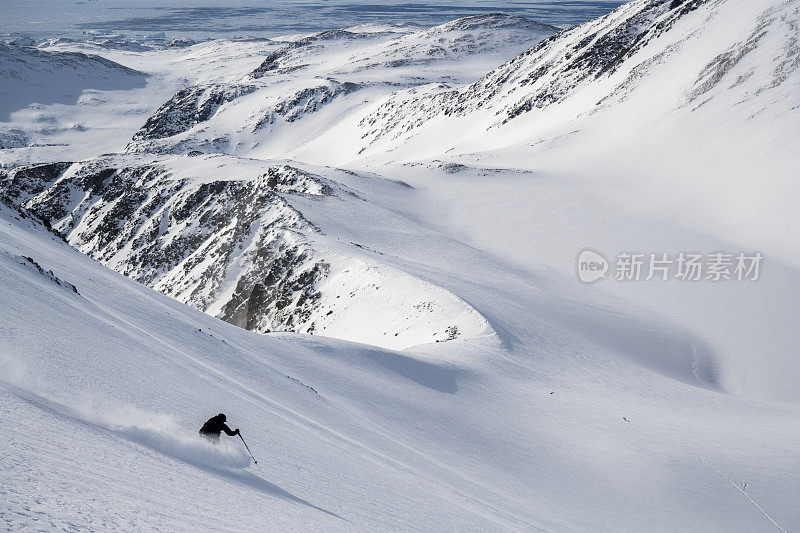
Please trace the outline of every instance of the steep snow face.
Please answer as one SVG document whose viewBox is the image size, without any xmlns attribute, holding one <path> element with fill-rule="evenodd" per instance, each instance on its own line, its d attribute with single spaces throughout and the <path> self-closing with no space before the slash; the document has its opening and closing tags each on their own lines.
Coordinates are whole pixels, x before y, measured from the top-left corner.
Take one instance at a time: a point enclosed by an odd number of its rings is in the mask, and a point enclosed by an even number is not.
<svg viewBox="0 0 800 533">
<path fill-rule="evenodd" d="M 372 142 L 384 149 L 416 135 L 420 144 L 430 143 L 431 134 L 426 135 L 423 130 L 450 130 L 458 138 L 475 137 L 491 129 L 491 147 L 506 146 L 535 138 L 554 121 L 575 120 L 608 108 L 618 115 L 629 113 L 619 105 L 638 96 L 649 100 L 648 114 L 658 115 L 683 106 L 695 110 L 715 98 L 743 112 L 737 118 L 745 122 L 752 110 L 761 107 L 794 109 L 789 92 L 797 83 L 798 70 L 796 28 L 800 19 L 797 2 L 672 0 L 640 0 L 622 5 L 610 14 L 549 38 L 470 85 L 453 89 L 437 85 L 414 91 L 399 92 L 365 116 L 358 124 L 365 142 L 358 145 L 365 152 Z M 659 87 L 641 88 L 656 80 Z M 733 22 L 731 14 L 739 9 L 739 17 Z M 508 133 L 500 126 L 513 124 Z"/>
<path fill-rule="evenodd" d="M 715 391 L 713 382 L 694 379 L 691 364 L 704 348 L 690 333 L 627 308 L 606 309 L 607 298 L 567 292 L 556 279 L 534 276 L 443 233 L 425 231 L 419 224 L 397 227 L 395 218 L 352 204 L 348 221 L 313 195 L 296 197 L 330 231 L 339 223 L 352 225 L 362 246 L 384 249 L 388 260 L 407 246 L 422 250 L 414 259 L 430 278 L 468 299 L 502 331 L 502 345 L 489 338 L 426 345 L 400 352 L 322 337 L 285 334 L 256 335 L 203 314 L 128 279 L 77 252 L 24 213 L 0 204 L 0 410 L 8 427 L 25 430 L 0 432 L 2 523 L 9 528 L 42 528 L 188 531 L 232 524 L 235 531 L 404 531 L 585 530 L 624 531 L 770 531 L 774 523 L 789 532 L 800 526 L 797 407 L 751 402 Z M 239 440 L 227 439 L 213 447 L 197 437 L 198 426 L 221 409 L 241 432 L 260 463 L 253 465 Z M 351 183 L 395 199 L 391 210 L 408 208 L 394 183 L 350 175 Z M 676 369 L 675 377 L 640 366 L 655 352 Z M 392 231 L 380 232 L 378 214 Z"/>
<path fill-rule="evenodd" d="M 190 156 L 105 156 L 74 164 L 56 163 L 16 168 L 4 174 L 0 188 L 6 197 L 41 217 L 77 249 L 120 272 L 200 310 L 254 332 L 293 331 L 316 333 L 395 348 L 481 335 L 489 331 L 485 320 L 449 292 L 371 260 L 343 257 L 327 249 L 321 231 L 286 200 L 296 195 L 327 203 L 364 202 L 356 193 L 319 175 L 287 164 L 270 164 L 227 157 L 194 155 Z M 312 245 L 308 241 L 313 234 L 323 241 Z"/>
<path fill-rule="evenodd" d="M 0 123 L 9 121 L 11 113 L 33 104 L 76 103 L 83 90 L 89 89 L 104 90 L 114 90 L 131 89 L 144 86 L 146 78 L 145 74 L 98 56 L 69 52 L 58 53 L 43 51 L 31 47 L 0 44 Z M 6 145 L 0 137 L 0 149 Z"/>
<path fill-rule="evenodd" d="M 531 45 L 555 33 L 559 29 L 522 18 L 503 15 L 484 15 L 462 19 L 434 28 L 412 32 L 380 31 L 371 28 L 328 31 L 287 41 L 268 55 L 249 75 L 235 82 L 203 85 L 184 89 L 161 107 L 135 136 L 127 151 L 183 153 L 193 150 L 262 157 L 276 157 L 313 140 L 342 117 L 400 88 L 435 82 L 461 83 L 473 80 L 476 73 L 493 67 Z"/>
</svg>

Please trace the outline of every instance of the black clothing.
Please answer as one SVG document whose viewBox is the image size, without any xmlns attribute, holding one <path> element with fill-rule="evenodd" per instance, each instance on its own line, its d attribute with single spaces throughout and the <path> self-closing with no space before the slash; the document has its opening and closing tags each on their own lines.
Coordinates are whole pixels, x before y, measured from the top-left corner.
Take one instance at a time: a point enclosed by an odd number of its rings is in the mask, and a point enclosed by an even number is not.
<svg viewBox="0 0 800 533">
<path fill-rule="evenodd" d="M 238 430 L 231 430 L 225 423 L 226 419 L 224 415 L 218 415 L 207 420 L 200 430 L 200 435 L 214 443 L 218 442 L 222 431 L 223 431 L 230 436 L 234 436 L 239 434 Z"/>
</svg>

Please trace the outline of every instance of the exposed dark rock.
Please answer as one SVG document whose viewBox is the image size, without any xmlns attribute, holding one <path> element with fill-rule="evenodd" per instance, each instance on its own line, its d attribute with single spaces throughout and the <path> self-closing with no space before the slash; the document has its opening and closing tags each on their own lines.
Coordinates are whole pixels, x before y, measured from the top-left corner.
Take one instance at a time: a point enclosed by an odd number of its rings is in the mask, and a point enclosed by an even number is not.
<svg viewBox="0 0 800 533">
<path fill-rule="evenodd" d="M 261 64 L 249 75 L 254 79 L 258 79 L 266 75 L 279 69 L 280 67 L 280 60 L 292 50 L 301 45 L 298 43 L 290 43 L 284 47 L 269 54 Z"/>
<path fill-rule="evenodd" d="M 4 131 L 0 131 L 0 149 L 7 149 L 24 147 L 29 145 L 30 139 L 24 131 L 17 129 L 11 129 Z"/>
<path fill-rule="evenodd" d="M 333 189 L 325 182 L 324 178 L 288 165 L 275 166 L 270 167 L 266 175 L 266 183 L 268 187 L 279 192 L 286 193 L 297 193 L 324 196 L 333 194 Z"/>
<path fill-rule="evenodd" d="M 644 0 L 623 5 L 606 16 L 552 36 L 499 67 L 471 85 L 453 90 L 445 85 L 427 87 L 419 94 L 414 90 L 399 94 L 388 100 L 359 123 L 365 132 L 362 137 L 367 145 L 384 136 L 395 139 L 427 123 L 435 116 L 463 116 L 494 103 L 499 94 L 511 101 L 495 108 L 498 120 L 494 125 L 508 122 L 535 109 L 541 109 L 564 100 L 583 82 L 614 73 L 625 61 L 647 44 L 673 27 L 678 20 L 710 0 Z"/>
<path fill-rule="evenodd" d="M 274 124 L 278 116 L 282 117 L 287 122 L 293 122 L 308 114 L 313 113 L 342 95 L 348 94 L 357 90 L 362 86 L 349 82 L 341 83 L 335 80 L 327 80 L 327 82 L 314 87 L 308 87 L 294 93 L 278 103 L 259 118 L 254 126 L 252 131 L 256 131 L 268 125 Z"/>
<path fill-rule="evenodd" d="M 52 270 L 46 270 L 42 267 L 31 257 L 23 257 L 21 263 L 26 264 L 32 267 L 42 276 L 46 278 L 60 287 L 64 288 L 78 295 L 79 293 L 75 285 L 64 281 L 54 274 Z"/>
<path fill-rule="evenodd" d="M 133 136 L 134 141 L 166 138 L 182 133 L 211 118 L 221 106 L 255 90 L 256 86 L 244 85 L 209 84 L 190 87 L 180 91 L 164 104 L 149 118 L 138 132 Z"/>
<path fill-rule="evenodd" d="M 0 191 L 12 201 L 16 203 L 20 203 L 41 192 L 54 183 L 72 163 L 68 162 L 56 162 L 43 164 L 19 166 L 9 169 L 0 169 Z"/>
<path fill-rule="evenodd" d="M 321 297 L 315 286 L 328 274 L 328 265 L 315 258 L 302 233 L 316 231 L 280 194 L 332 194 L 332 188 L 320 177 L 290 166 L 276 166 L 255 180 L 224 180 L 202 181 L 175 179 L 164 165 L 148 160 L 137 163 L 110 157 L 73 164 L 38 165 L 15 170 L 13 179 L 2 179 L 8 198 L 54 226 L 74 247 L 123 274 L 205 312 L 214 306 L 218 317 L 253 331 L 282 330 L 295 331 L 303 328 Z"/>
</svg>

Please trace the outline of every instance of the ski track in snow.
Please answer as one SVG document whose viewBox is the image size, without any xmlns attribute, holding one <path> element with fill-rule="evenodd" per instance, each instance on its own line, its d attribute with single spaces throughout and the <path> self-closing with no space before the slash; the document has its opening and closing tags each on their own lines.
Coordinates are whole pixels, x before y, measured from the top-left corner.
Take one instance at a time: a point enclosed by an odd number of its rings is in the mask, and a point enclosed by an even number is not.
<svg viewBox="0 0 800 533">
<path fill-rule="evenodd" d="M 737 484 L 712 464 L 706 460 L 698 456 L 698 460 L 713 470 L 740 492 L 766 517 L 777 529 L 783 533 L 787 533 L 787 531 L 770 516 L 745 490 L 745 489 Z"/>
</svg>

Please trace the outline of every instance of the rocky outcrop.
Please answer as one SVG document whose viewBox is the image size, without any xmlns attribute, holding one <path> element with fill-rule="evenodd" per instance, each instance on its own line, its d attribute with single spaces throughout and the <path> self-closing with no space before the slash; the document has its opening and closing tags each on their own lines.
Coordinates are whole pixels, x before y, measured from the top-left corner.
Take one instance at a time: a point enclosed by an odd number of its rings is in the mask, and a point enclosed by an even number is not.
<svg viewBox="0 0 800 533">
<path fill-rule="evenodd" d="M 257 131 L 268 125 L 274 124 L 279 117 L 290 123 L 296 121 L 309 114 L 314 113 L 340 96 L 349 94 L 361 88 L 358 84 L 348 82 L 342 83 L 335 80 L 327 80 L 326 82 L 312 87 L 307 87 L 293 93 L 279 100 L 265 111 L 263 111 L 253 127 L 253 132 Z"/>
<path fill-rule="evenodd" d="M 7 173 L 1 181 L 3 193 L 49 224 L 78 250 L 128 276 L 196 308 L 253 331 L 299 330 L 319 299 L 316 286 L 327 273 L 327 263 L 317 258 L 303 236 L 315 229 L 282 198 L 281 194 L 333 194 L 333 190 L 322 178 L 287 165 L 273 166 L 256 179 L 198 180 L 174 177 L 168 160 L 138 160 L 107 157 L 74 164 L 66 163 L 20 167 Z"/>
<path fill-rule="evenodd" d="M 253 91 L 257 88 L 249 85 L 225 84 L 195 85 L 182 90 L 177 93 L 151 116 L 133 137 L 133 141 L 160 139 L 173 136 L 186 131 L 197 125 L 210 119 L 221 106 Z"/>
<path fill-rule="evenodd" d="M 24 166 L 7 169 L 0 169 L 0 188 L 12 203 L 20 204 L 26 201 L 31 197 L 41 192 L 55 182 L 72 163 L 68 162 L 50 163 Z"/>
</svg>

